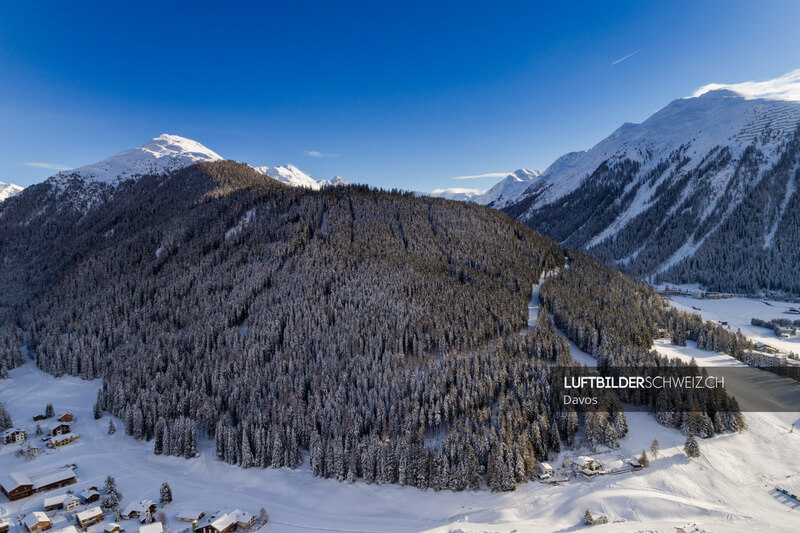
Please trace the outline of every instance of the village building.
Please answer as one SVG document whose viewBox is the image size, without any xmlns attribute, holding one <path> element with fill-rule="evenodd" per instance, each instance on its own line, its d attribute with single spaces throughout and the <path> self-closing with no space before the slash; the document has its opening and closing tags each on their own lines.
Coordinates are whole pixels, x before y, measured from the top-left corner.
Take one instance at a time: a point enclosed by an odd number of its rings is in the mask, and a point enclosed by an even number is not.
<svg viewBox="0 0 800 533">
<path fill-rule="evenodd" d="M 29 533 L 36 533 L 50 529 L 52 526 L 52 522 L 44 512 L 38 511 L 34 511 L 26 516 L 24 520 L 24 525 Z"/>
<path fill-rule="evenodd" d="M 138 518 L 143 519 L 154 514 L 156 510 L 156 504 L 150 500 L 139 500 L 141 501 L 132 502 L 124 509 L 121 515 L 124 519 Z"/>
<path fill-rule="evenodd" d="M 586 456 L 579 456 L 572 461 L 573 470 L 577 473 L 579 473 L 587 477 L 592 477 L 597 474 L 598 474 L 602 467 L 601 463 L 592 457 Z"/>
<path fill-rule="evenodd" d="M 164 533 L 163 524 L 160 522 L 155 522 L 140 526 L 139 533 Z"/>
<path fill-rule="evenodd" d="M 82 528 L 86 528 L 91 525 L 98 523 L 103 520 L 103 513 L 100 507 L 96 506 L 80 512 L 76 513 L 76 521 Z"/>
<path fill-rule="evenodd" d="M 69 511 L 76 509 L 81 503 L 78 497 L 71 494 L 64 494 L 62 495 L 46 497 L 44 500 L 44 510 L 49 511 L 63 509 Z"/>
<path fill-rule="evenodd" d="M 9 500 L 13 501 L 30 496 L 34 491 L 34 487 L 33 483 L 29 477 L 23 473 L 12 472 L 0 478 L 0 488 Z"/>
<path fill-rule="evenodd" d="M 119 533 L 123 530 L 122 529 L 119 523 L 111 522 L 104 527 L 104 533 Z"/>
<path fill-rule="evenodd" d="M 198 522 L 206 515 L 203 511 L 196 509 L 189 509 L 177 513 L 177 519 L 180 521 L 193 523 Z"/>
<path fill-rule="evenodd" d="M 76 479 L 74 471 L 70 468 L 65 468 L 60 470 L 33 478 L 33 488 L 34 492 L 43 492 L 76 483 Z"/>
<path fill-rule="evenodd" d="M 83 503 L 92 503 L 96 502 L 100 500 L 100 493 L 98 492 L 96 487 L 90 487 L 80 492 L 80 497 Z"/>
<path fill-rule="evenodd" d="M 74 421 L 74 417 L 72 413 L 66 412 L 68 413 L 63 413 L 58 416 L 57 419 L 58 422 L 71 423 Z"/>
<path fill-rule="evenodd" d="M 38 414 L 33 417 L 33 421 L 37 422 L 43 420 L 47 418 L 45 415 L 41 414 Z"/>
<path fill-rule="evenodd" d="M 48 435 L 52 437 L 53 436 L 66 434 L 71 432 L 71 426 L 67 423 L 55 421 L 48 426 Z"/>
<path fill-rule="evenodd" d="M 213 515 L 206 518 L 195 527 L 195 533 L 228 533 L 234 531 L 237 526 L 237 517 L 232 513 L 227 513 L 217 516 Z"/>
<path fill-rule="evenodd" d="M 10 527 L 10 523 L 8 520 L 4 519 L 0 519 L 0 533 L 6 533 L 8 532 Z"/>
<path fill-rule="evenodd" d="M 26 439 L 27 435 L 26 431 L 20 429 L 12 428 L 3 432 L 0 435 L 3 444 L 11 444 L 15 443 L 22 442 Z"/>
<path fill-rule="evenodd" d="M 550 464 L 543 462 L 538 462 L 535 466 L 535 472 L 539 478 L 543 480 L 552 477 L 555 472 L 554 468 Z"/>
<path fill-rule="evenodd" d="M 254 525 L 255 521 L 255 515 L 236 509 L 230 514 L 233 514 L 236 520 L 237 528 L 248 529 Z"/>
<path fill-rule="evenodd" d="M 68 434 L 66 435 L 61 435 L 52 437 L 48 440 L 47 445 L 48 447 L 53 448 L 64 446 L 70 444 L 75 441 L 79 439 L 79 434 Z"/>
</svg>

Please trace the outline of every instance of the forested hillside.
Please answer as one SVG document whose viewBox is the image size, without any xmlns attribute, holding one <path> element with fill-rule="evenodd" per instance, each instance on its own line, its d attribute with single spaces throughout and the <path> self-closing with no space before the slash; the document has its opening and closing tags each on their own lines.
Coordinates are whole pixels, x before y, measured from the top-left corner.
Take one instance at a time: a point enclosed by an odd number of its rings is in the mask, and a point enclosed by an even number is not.
<svg viewBox="0 0 800 533">
<path fill-rule="evenodd" d="M 628 429 L 619 396 L 605 392 L 597 408 L 564 407 L 553 369 L 575 368 L 566 345 L 545 311 L 529 333 L 526 312 L 531 287 L 546 272 L 557 272 L 541 286 L 542 303 L 567 335 L 597 358 L 602 371 L 653 361 L 652 338 L 661 327 L 689 336 L 688 315 L 663 310 L 660 298 L 651 290 L 574 251 L 567 269 L 561 247 L 495 210 L 475 205 L 353 186 L 314 191 L 288 187 L 236 162 L 201 163 L 169 174 L 144 177 L 121 184 L 97 204 L 87 205 L 81 189 L 34 189 L 1 214 L 6 228 L 28 242 L 4 241 L 8 259 L 3 274 L 12 286 L 5 302 L 9 347 L 22 345 L 20 325 L 39 366 L 52 374 L 104 379 L 94 412 L 108 411 L 124 420 L 127 434 L 152 441 L 155 454 L 193 456 L 198 434 L 214 437 L 218 458 L 245 467 L 295 467 L 308 449 L 313 473 L 320 476 L 456 490 L 476 488 L 485 481 L 493 490 L 508 490 L 533 475 L 535 462 L 584 435 L 592 445 L 616 446 Z M 734 409 L 723 396 L 704 400 L 704 414 L 712 415 Z M 23 350 L 15 348 L 10 366 L 20 363 Z M 29 228 L 28 220 L 40 220 L 42 229 Z M 725 423 L 716 431 L 737 428 Z"/>
<path fill-rule="evenodd" d="M 534 459 L 558 444 L 545 363 L 533 359 L 531 339 L 521 335 L 531 285 L 545 272 L 564 263 L 560 247 L 492 209 L 349 186 L 317 192 L 287 188 L 240 164 L 225 162 L 196 165 L 167 177 L 144 177 L 80 220 L 75 233 L 93 242 L 94 250 L 75 260 L 60 280 L 36 298 L 21 320 L 42 368 L 56 375 L 105 376 L 99 406 L 125 419 L 126 431 L 138 438 L 153 438 L 156 453 L 192 455 L 195 428 L 216 438 L 218 456 L 241 466 L 296 466 L 301 448 L 310 448 L 314 473 L 339 478 L 359 476 L 370 481 L 453 488 L 474 487 L 483 471 L 494 488 L 509 488 L 532 472 Z"/>
</svg>

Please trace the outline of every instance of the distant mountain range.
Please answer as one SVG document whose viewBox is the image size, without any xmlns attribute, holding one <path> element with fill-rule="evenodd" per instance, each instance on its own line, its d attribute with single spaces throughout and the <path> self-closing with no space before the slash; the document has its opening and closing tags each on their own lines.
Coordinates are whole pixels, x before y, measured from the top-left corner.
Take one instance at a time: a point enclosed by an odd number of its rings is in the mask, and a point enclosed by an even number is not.
<svg viewBox="0 0 800 533">
<path fill-rule="evenodd" d="M 522 168 L 509 174 L 487 191 L 482 193 L 478 190 L 466 188 L 457 188 L 437 189 L 427 194 L 431 196 L 461 201 L 468 201 L 497 208 L 502 208 L 518 199 L 521 194 L 537 181 L 541 172 Z"/>
<path fill-rule="evenodd" d="M 754 98 L 728 90 L 712 90 L 687 98 L 675 100 L 640 124 L 626 123 L 590 150 L 569 153 L 555 161 L 514 200 L 498 206 L 513 217 L 559 241 L 564 246 L 580 248 L 622 270 L 655 282 L 698 283 L 713 290 L 753 293 L 764 290 L 800 293 L 800 195 L 796 194 L 800 170 L 800 101 Z"/>
<path fill-rule="evenodd" d="M 43 182 L 53 187 L 53 191 L 62 198 L 69 197 L 76 203 L 84 208 L 88 208 L 109 197 L 112 191 L 122 183 L 147 175 L 159 175 L 181 169 L 196 163 L 220 161 L 223 157 L 196 141 L 175 135 L 163 134 L 149 141 L 141 147 L 125 150 L 96 163 L 60 172 Z M 292 165 L 271 167 L 265 166 L 252 166 L 261 174 L 289 185 L 317 190 L 327 186 L 348 184 L 343 178 L 337 176 L 330 180 L 315 180 Z M 19 186 L 0 184 L 0 201 L 22 190 Z"/>
</svg>

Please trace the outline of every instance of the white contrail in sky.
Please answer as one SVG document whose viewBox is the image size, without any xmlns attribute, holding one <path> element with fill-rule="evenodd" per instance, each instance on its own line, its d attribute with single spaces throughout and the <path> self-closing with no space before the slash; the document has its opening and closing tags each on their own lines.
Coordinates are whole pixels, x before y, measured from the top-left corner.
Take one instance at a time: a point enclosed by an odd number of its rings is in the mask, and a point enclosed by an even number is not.
<svg viewBox="0 0 800 533">
<path fill-rule="evenodd" d="M 611 63 L 612 66 L 617 64 L 635 55 L 641 51 L 643 49 L 639 49 Z"/>
</svg>

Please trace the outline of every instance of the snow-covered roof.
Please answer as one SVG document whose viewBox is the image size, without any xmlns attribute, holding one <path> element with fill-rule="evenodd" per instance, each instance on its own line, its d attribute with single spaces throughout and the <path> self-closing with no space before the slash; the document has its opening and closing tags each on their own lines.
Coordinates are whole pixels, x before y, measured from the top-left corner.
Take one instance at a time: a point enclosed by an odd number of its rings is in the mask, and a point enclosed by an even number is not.
<svg viewBox="0 0 800 533">
<path fill-rule="evenodd" d="M 254 518 L 252 514 L 248 513 L 239 509 L 236 509 L 230 513 L 233 516 L 237 523 L 241 524 L 245 524 L 250 522 Z"/>
<path fill-rule="evenodd" d="M 75 477 L 74 471 L 70 468 L 66 468 L 37 477 L 33 479 L 33 485 L 35 490 L 56 483 L 62 482 Z"/>
<path fill-rule="evenodd" d="M 204 519 L 202 523 L 198 524 L 198 528 L 210 526 L 218 531 L 222 531 L 237 523 L 238 521 L 235 512 L 227 513 L 217 516 L 211 516 Z"/>
<path fill-rule="evenodd" d="M 0 433 L 0 437 L 4 438 L 18 432 L 25 432 L 24 430 L 16 428 L 10 428 Z"/>
<path fill-rule="evenodd" d="M 102 511 L 99 506 L 95 506 L 82 511 L 77 513 L 76 516 L 79 522 L 82 522 L 93 518 L 99 515 L 102 516 Z"/>
<path fill-rule="evenodd" d="M 63 494 L 47 497 L 44 500 L 44 506 L 47 507 L 55 505 L 64 504 L 70 501 L 79 499 L 77 497 L 71 494 Z"/>
<path fill-rule="evenodd" d="M 24 485 L 34 485 L 31 480 L 26 474 L 17 472 L 11 472 L 0 479 L 0 485 L 8 492 Z"/>
<path fill-rule="evenodd" d="M 38 511 L 34 511 L 26 516 L 24 522 L 29 529 L 39 523 L 45 522 L 46 523 L 52 523 L 48 517 L 44 512 Z"/>
<path fill-rule="evenodd" d="M 552 466 L 549 463 L 543 462 L 540 463 L 542 469 L 547 470 L 554 470 Z"/>
<path fill-rule="evenodd" d="M 112 523 L 109 523 L 105 526 L 104 531 L 110 531 L 121 530 L 121 525 L 115 522 L 110 522 Z"/>
<path fill-rule="evenodd" d="M 163 526 L 161 522 L 153 522 L 153 523 L 140 526 L 139 533 L 163 533 Z"/>
<path fill-rule="evenodd" d="M 99 495 L 99 491 L 92 489 L 86 489 L 80 492 L 80 496 L 86 499 L 91 496 L 94 495 Z"/>
<path fill-rule="evenodd" d="M 134 512 L 143 513 L 147 511 L 154 503 L 153 501 L 145 499 L 129 503 L 126 507 L 123 512 L 123 516 L 127 516 Z"/>
<path fill-rule="evenodd" d="M 49 424 L 48 427 L 49 430 L 53 430 L 61 426 L 65 426 L 70 427 L 70 424 L 67 422 L 54 421 Z"/>
<path fill-rule="evenodd" d="M 202 510 L 196 509 L 186 509 L 188 510 L 181 511 L 177 513 L 177 518 L 180 520 L 188 520 L 190 521 L 199 520 L 204 513 Z"/>
</svg>

